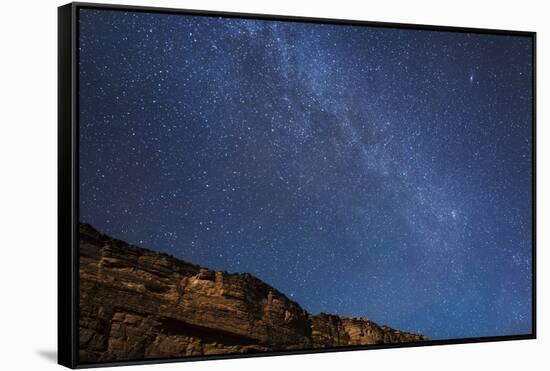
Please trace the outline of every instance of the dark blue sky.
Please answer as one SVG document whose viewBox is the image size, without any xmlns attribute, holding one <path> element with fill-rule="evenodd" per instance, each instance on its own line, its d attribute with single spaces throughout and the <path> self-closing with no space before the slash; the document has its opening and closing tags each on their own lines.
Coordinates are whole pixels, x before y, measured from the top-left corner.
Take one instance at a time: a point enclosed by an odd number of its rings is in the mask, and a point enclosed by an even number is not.
<svg viewBox="0 0 550 371">
<path fill-rule="evenodd" d="M 80 10 L 80 219 L 112 236 L 218 270 L 250 272 L 288 295 L 308 310 L 367 317 L 379 323 L 441 339 L 529 333 L 531 329 L 531 142 L 531 40 L 525 37 L 186 16 L 102 10 Z"/>
</svg>

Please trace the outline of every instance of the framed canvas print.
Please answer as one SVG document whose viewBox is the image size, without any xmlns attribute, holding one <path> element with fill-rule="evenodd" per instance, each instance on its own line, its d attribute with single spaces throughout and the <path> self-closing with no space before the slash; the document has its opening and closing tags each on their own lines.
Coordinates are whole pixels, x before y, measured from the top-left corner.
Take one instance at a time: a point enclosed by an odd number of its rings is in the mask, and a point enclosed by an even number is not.
<svg viewBox="0 0 550 371">
<path fill-rule="evenodd" d="M 69 367 L 84 367 L 508 340 L 535 339 L 535 32 L 525 32 L 76 3 L 59 7 L 59 363 Z"/>
</svg>

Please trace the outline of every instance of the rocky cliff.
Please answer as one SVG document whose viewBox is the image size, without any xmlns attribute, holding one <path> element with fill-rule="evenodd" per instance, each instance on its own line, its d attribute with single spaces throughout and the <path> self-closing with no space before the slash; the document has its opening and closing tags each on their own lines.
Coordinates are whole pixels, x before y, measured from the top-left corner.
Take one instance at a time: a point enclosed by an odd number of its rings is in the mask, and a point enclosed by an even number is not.
<svg viewBox="0 0 550 371">
<path fill-rule="evenodd" d="M 80 224 L 80 363 L 233 353 L 243 353 L 341 346 L 349 345 L 418 342 L 428 340 L 425 336 L 402 332 L 376 324 L 364 318 L 347 318 L 329 314 L 312 315 L 282 293 L 250 274 L 232 274 L 210 270 L 182 261 L 170 256 L 137 247 L 101 234 L 89 225 Z"/>
</svg>

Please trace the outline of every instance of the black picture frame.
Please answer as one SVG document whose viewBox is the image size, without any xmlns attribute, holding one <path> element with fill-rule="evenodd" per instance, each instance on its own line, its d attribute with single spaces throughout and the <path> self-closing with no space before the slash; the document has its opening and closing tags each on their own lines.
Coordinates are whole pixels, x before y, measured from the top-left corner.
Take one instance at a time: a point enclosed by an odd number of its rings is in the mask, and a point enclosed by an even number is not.
<svg viewBox="0 0 550 371">
<path fill-rule="evenodd" d="M 58 7 L 58 363 L 69 368 L 81 368 L 161 363 L 280 355 L 317 353 L 372 349 L 458 344 L 517 340 L 536 339 L 536 162 L 536 33 L 532 32 L 393 23 L 274 15 L 162 8 L 139 6 L 115 5 L 76 2 Z M 78 71 L 78 9 L 128 10 L 136 12 L 159 13 L 200 16 L 218 16 L 248 19 L 363 26 L 449 32 L 523 36 L 529 38 L 532 43 L 532 145 L 532 323 L 531 334 L 512 336 L 494 336 L 474 338 L 441 340 L 432 340 L 422 343 L 410 343 L 348 346 L 329 348 L 242 354 L 198 356 L 177 358 L 145 359 L 141 360 L 83 364 L 78 362 L 79 272 L 78 224 L 79 206 L 79 172 L 78 157 L 79 149 L 78 94 L 79 90 Z"/>
</svg>

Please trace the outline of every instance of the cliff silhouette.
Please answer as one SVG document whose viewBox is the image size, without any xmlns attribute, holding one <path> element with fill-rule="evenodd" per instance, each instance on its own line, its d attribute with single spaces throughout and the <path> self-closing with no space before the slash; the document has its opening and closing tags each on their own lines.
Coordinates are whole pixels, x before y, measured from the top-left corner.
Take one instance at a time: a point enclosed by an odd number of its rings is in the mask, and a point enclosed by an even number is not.
<svg viewBox="0 0 550 371">
<path fill-rule="evenodd" d="M 356 317 L 352 318 L 323 313 L 312 315 L 275 288 L 247 273 L 240 274 L 215 271 L 186 262 L 167 255 L 138 247 L 102 234 L 87 224 L 80 224 L 80 304 L 79 323 L 80 363 L 205 355 L 249 353 L 359 345 L 422 342 L 428 340 L 426 336 L 399 331 L 386 326 L 381 326 L 365 318 Z"/>
</svg>

